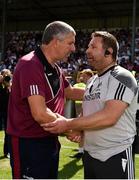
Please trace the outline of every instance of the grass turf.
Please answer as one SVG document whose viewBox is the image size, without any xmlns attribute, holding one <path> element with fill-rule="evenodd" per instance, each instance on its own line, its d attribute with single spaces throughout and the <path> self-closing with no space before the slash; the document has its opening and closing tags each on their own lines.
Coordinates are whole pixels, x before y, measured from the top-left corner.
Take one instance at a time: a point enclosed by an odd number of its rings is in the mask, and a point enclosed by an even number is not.
<svg viewBox="0 0 139 180">
<path fill-rule="evenodd" d="M 61 147 L 60 159 L 59 168 L 59 179 L 83 179 L 83 167 L 81 159 L 71 158 L 69 156 L 74 154 L 77 152 L 75 151 L 78 147 L 78 144 L 74 143 L 71 142 L 64 137 L 60 137 Z M 4 135 L 3 131 L 0 131 L 0 179 L 11 179 L 11 171 L 10 166 L 9 159 L 3 157 L 3 139 Z M 139 179 L 139 155 L 136 155 L 135 164 L 136 162 L 136 179 Z"/>
</svg>

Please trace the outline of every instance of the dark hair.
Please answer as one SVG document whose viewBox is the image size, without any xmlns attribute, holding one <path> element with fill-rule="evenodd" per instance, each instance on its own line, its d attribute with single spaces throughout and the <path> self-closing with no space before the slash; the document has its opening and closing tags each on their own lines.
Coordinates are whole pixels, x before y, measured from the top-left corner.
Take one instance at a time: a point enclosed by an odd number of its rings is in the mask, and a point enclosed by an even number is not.
<svg viewBox="0 0 139 180">
<path fill-rule="evenodd" d="M 112 48 L 113 50 L 112 56 L 115 61 L 117 58 L 119 47 L 118 41 L 117 40 L 113 35 L 108 32 L 104 31 L 97 31 L 93 33 L 92 32 L 92 37 L 101 37 L 102 39 L 103 47 L 106 51 L 108 48 Z"/>
</svg>

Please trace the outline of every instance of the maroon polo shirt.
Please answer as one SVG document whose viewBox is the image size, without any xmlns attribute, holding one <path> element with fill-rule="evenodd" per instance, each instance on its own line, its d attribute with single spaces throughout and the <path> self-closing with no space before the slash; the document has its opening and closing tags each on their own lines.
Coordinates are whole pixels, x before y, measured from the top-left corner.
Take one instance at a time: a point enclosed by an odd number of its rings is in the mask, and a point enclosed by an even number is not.
<svg viewBox="0 0 139 180">
<path fill-rule="evenodd" d="M 43 54 L 40 48 L 36 48 L 38 49 L 22 57 L 17 64 L 16 68 L 13 75 L 12 88 L 9 100 L 8 117 L 8 126 L 7 130 L 8 134 L 20 137 L 43 137 L 47 136 L 51 134 L 43 130 L 37 122 L 33 118 L 31 113 L 28 101 L 28 97 L 35 95 L 40 95 L 44 97 L 46 102 L 46 106 L 51 109 L 54 113 L 58 113 L 62 115 L 64 110 L 64 89 L 70 85 L 63 75 L 59 67 L 55 63 L 55 67 L 53 67 L 49 64 L 47 60 Z"/>
</svg>

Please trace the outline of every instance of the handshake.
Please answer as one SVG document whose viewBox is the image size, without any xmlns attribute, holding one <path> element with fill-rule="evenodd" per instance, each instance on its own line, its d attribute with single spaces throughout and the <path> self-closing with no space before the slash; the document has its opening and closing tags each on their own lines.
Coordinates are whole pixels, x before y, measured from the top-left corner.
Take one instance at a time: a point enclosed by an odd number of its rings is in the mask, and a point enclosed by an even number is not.
<svg viewBox="0 0 139 180">
<path fill-rule="evenodd" d="M 73 142 L 75 142 L 79 143 L 81 141 L 83 134 L 81 131 L 77 131 L 71 130 L 68 124 L 69 124 L 69 122 L 73 119 L 68 119 L 62 116 L 57 113 L 56 114 L 57 118 L 56 120 L 52 122 L 46 123 L 41 124 L 41 126 L 44 130 L 54 134 L 59 134 L 64 133 L 67 137 L 67 138 Z"/>
</svg>

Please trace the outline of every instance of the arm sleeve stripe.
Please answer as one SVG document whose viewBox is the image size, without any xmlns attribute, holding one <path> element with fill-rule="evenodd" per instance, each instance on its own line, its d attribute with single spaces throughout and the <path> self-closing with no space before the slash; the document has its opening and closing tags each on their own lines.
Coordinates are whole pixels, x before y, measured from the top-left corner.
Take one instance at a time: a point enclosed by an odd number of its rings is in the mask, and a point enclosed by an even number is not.
<svg viewBox="0 0 139 180">
<path fill-rule="evenodd" d="M 124 99 L 123 98 L 123 95 L 125 91 L 126 87 L 124 86 L 122 90 L 120 100 Z"/>
<path fill-rule="evenodd" d="M 124 93 L 126 88 L 123 84 L 119 83 L 118 87 L 115 94 L 114 99 L 121 100 L 122 100 L 123 96 Z"/>
<path fill-rule="evenodd" d="M 37 85 L 30 85 L 30 94 L 33 95 L 38 95 L 39 94 L 38 87 Z"/>
</svg>

